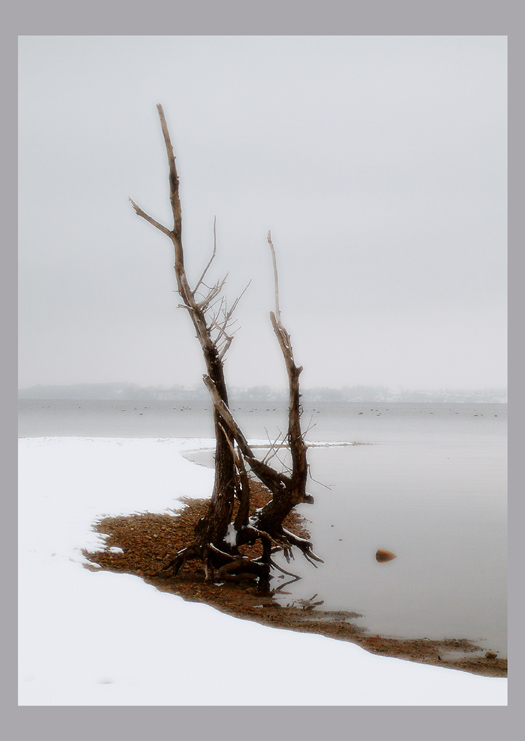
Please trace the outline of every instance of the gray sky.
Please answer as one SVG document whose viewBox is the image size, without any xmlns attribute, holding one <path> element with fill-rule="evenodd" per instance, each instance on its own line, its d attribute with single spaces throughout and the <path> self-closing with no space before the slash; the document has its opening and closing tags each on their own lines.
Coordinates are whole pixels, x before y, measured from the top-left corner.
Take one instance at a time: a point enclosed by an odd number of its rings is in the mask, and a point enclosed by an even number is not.
<svg viewBox="0 0 525 741">
<path fill-rule="evenodd" d="M 127 197 L 171 227 L 165 152 L 155 105 L 162 102 L 170 128 L 181 180 L 184 241 L 189 277 L 197 278 L 212 252 L 214 215 L 218 226 L 218 252 L 213 275 L 230 274 L 225 290 L 231 301 L 253 279 L 237 311 L 240 328 L 227 358 L 227 378 L 232 385 L 285 385 L 285 371 L 268 315 L 273 306 L 273 281 L 266 235 L 271 228 L 279 262 L 282 318 L 292 337 L 297 362 L 304 365 L 304 386 L 382 385 L 409 388 L 506 386 L 506 95 L 506 39 L 500 36 L 180 37 L 22 37 L 20 38 L 19 166 L 19 385 L 120 381 L 149 385 L 198 383 L 204 366 L 188 317 L 177 307 L 171 241 L 135 215 Z"/>
</svg>

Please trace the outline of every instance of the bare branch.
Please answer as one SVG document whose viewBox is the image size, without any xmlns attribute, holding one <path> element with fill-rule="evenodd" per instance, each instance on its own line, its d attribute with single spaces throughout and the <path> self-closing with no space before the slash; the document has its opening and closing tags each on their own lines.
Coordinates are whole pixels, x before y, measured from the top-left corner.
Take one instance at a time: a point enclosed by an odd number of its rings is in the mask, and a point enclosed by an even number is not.
<svg viewBox="0 0 525 741">
<path fill-rule="evenodd" d="M 223 331 L 229 323 L 232 324 L 236 322 L 237 320 L 230 322 L 232 316 L 239 302 L 251 283 L 251 279 L 239 296 L 235 300 L 231 308 L 227 311 L 226 302 L 224 298 L 221 299 L 221 303 L 215 315 L 216 320 L 218 316 L 222 311 L 223 316 L 222 327 Z M 225 284 L 226 277 L 221 285 L 221 286 Z M 217 328 L 219 326 L 216 324 Z"/>
<path fill-rule="evenodd" d="M 227 273 L 221 282 L 218 281 L 210 290 L 207 296 L 201 301 L 196 303 L 196 307 L 201 310 L 205 310 L 213 299 L 220 294 L 225 284 L 228 277 Z"/>
<path fill-rule="evenodd" d="M 245 458 L 254 458 L 253 453 L 244 435 L 233 418 L 228 408 L 220 396 L 212 379 L 207 374 L 203 378 L 205 384 L 210 392 L 214 406 L 230 432 L 232 434 Z"/>
<path fill-rule="evenodd" d="M 214 316 L 210 317 L 211 323 L 219 333 L 216 343 L 220 342 L 220 338 L 224 339 L 224 345 L 219 354 L 219 359 L 222 360 L 230 346 L 235 332 L 226 333 L 226 328 L 229 324 L 231 326 L 238 321 L 236 320 L 231 321 L 231 318 L 240 300 L 248 288 L 251 282 L 250 280 L 246 287 L 233 303 L 231 309 L 227 310 L 224 297 L 221 298 L 220 305 Z M 219 324 L 217 320 L 222 311 L 222 324 Z M 227 275 L 218 289 L 221 290 L 227 277 Z M 213 298 L 211 293 L 207 300 Z M 208 307 L 210 311 L 213 307 L 213 305 Z M 202 302 L 198 305 L 202 307 Z"/>
<path fill-rule="evenodd" d="M 233 336 L 227 334 L 223 327 L 219 326 L 213 317 L 211 317 L 211 321 L 214 326 L 219 332 L 219 336 L 215 342 L 217 348 L 219 349 L 219 344 L 222 339 L 224 339 L 224 345 L 219 352 L 219 359 L 222 360 L 230 346 L 233 339 Z"/>
<path fill-rule="evenodd" d="M 223 360 L 230 346 L 233 339 L 233 337 L 229 337 L 219 354 L 219 360 Z"/>
<path fill-rule="evenodd" d="M 173 235 L 180 241 L 181 235 L 182 217 L 180 200 L 179 195 L 179 183 L 174 154 L 169 133 L 162 106 L 159 104 L 157 108 L 159 115 L 166 148 L 169 166 L 170 199 L 174 221 Z M 182 251 L 181 249 L 180 260 L 182 264 L 183 259 Z"/>
<path fill-rule="evenodd" d="M 317 423 L 313 422 L 313 416 L 311 416 L 309 421 L 308 426 L 306 429 L 302 434 L 303 434 L 303 439 L 305 439 L 307 435 L 310 431 L 312 429 L 316 426 Z"/>
<path fill-rule="evenodd" d="M 219 325 L 214 317 L 210 317 L 211 321 L 213 325 L 218 331 L 220 335 L 227 339 L 231 339 L 230 337 L 225 330 L 225 325 L 226 327 L 227 320 L 224 322 L 222 326 Z"/>
<path fill-rule="evenodd" d="M 268 463 L 276 455 L 277 451 L 283 447 L 287 447 L 287 440 L 286 435 L 279 430 L 279 434 L 276 440 L 272 442 L 270 438 L 269 434 L 266 428 L 265 429 L 266 435 L 268 439 L 269 445 L 269 449 L 267 454 L 263 457 L 263 462 Z"/>
<path fill-rule="evenodd" d="M 229 316 L 231 316 L 235 310 L 239 302 L 250 285 L 252 281 L 250 278 L 250 280 L 239 296 L 236 298 L 229 312 Z"/>
<path fill-rule="evenodd" d="M 130 197 L 129 199 L 136 213 L 154 226 L 166 235 L 171 237 L 171 231 L 158 222 L 141 209 Z"/>
<path fill-rule="evenodd" d="M 275 251 L 271 237 L 271 233 L 269 230 L 267 238 L 270 248 L 272 256 L 274 274 L 275 292 L 275 314 L 280 324 L 279 294 L 278 287 L 278 276 L 276 258 Z"/>
<path fill-rule="evenodd" d="M 195 297 L 196 292 L 203 281 L 205 276 L 213 261 L 216 255 L 216 249 L 217 245 L 216 240 L 216 216 L 214 219 L 214 243 L 213 252 L 211 257 L 209 261 L 197 283 L 193 290 L 193 294 Z"/>
<path fill-rule="evenodd" d="M 205 375 L 203 379 L 212 397 L 214 407 L 238 445 L 246 461 L 257 476 L 273 492 L 285 491 L 290 486 L 291 482 L 289 477 L 276 471 L 256 458 L 244 435 L 234 419 L 230 411 L 220 396 L 213 381 L 209 376 Z"/>
</svg>

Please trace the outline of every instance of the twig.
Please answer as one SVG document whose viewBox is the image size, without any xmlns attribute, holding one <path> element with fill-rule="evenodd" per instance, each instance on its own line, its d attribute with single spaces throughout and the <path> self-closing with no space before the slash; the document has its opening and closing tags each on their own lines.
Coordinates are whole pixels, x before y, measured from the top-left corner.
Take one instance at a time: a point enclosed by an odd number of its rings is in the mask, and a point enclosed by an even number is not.
<svg viewBox="0 0 525 741">
<path fill-rule="evenodd" d="M 201 276 L 192 292 L 195 297 L 195 295 L 197 290 L 200 285 L 203 281 L 206 274 L 214 259 L 216 255 L 216 249 L 217 245 L 216 240 L 216 217 L 214 217 L 214 243 L 213 252 L 211 257 Z"/>
<path fill-rule="evenodd" d="M 169 229 L 151 217 L 136 204 L 134 202 L 130 197 L 129 199 L 137 215 L 143 218 L 166 235 L 171 237 L 171 233 Z"/>
<path fill-rule="evenodd" d="M 279 323 L 280 323 L 279 293 L 278 288 L 278 276 L 276 258 L 275 251 L 271 237 L 271 233 L 269 230 L 267 238 L 270 248 L 272 256 L 273 268 L 274 273 L 275 295 L 275 314 Z"/>
</svg>

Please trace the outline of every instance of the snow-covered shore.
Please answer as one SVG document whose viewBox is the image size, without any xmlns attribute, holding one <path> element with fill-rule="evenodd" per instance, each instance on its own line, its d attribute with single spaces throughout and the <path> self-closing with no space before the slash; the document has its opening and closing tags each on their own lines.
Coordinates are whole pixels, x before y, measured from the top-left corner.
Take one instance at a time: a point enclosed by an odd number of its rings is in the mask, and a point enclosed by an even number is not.
<svg viewBox="0 0 525 741">
<path fill-rule="evenodd" d="M 210 493 L 213 472 L 186 460 L 181 453 L 212 445 L 210 440 L 70 438 L 26 438 L 19 440 L 19 705 L 494 705 L 507 705 L 507 681 L 370 654 L 356 645 L 319 636 L 281 630 L 227 616 L 206 605 L 184 602 L 181 598 L 158 591 L 135 576 L 86 570 L 81 549 L 101 547 L 102 539 L 91 529 L 94 521 L 103 516 L 147 511 L 158 512 L 179 508 L 181 496 L 204 497 Z"/>
</svg>

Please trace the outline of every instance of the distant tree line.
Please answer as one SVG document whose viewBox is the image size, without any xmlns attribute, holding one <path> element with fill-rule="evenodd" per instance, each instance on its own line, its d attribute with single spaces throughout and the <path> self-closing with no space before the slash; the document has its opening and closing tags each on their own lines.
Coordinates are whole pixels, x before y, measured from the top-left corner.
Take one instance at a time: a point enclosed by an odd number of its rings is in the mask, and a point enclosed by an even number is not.
<svg viewBox="0 0 525 741">
<path fill-rule="evenodd" d="M 392 391 L 386 387 L 357 385 L 339 388 L 321 387 L 306 388 L 302 392 L 303 402 L 415 402 L 438 402 L 507 403 L 507 389 L 490 388 L 473 390 L 451 389 L 429 390 L 410 390 Z M 208 392 L 201 384 L 188 388 L 181 385 L 174 385 L 169 387 L 155 386 L 142 386 L 135 384 L 109 383 L 91 384 L 86 383 L 67 385 L 38 385 L 19 390 L 19 399 L 107 400 L 200 401 L 209 401 Z M 286 389 L 277 389 L 263 385 L 246 388 L 232 387 L 230 394 L 232 401 L 241 402 L 246 401 L 285 402 L 289 396 Z"/>
</svg>

